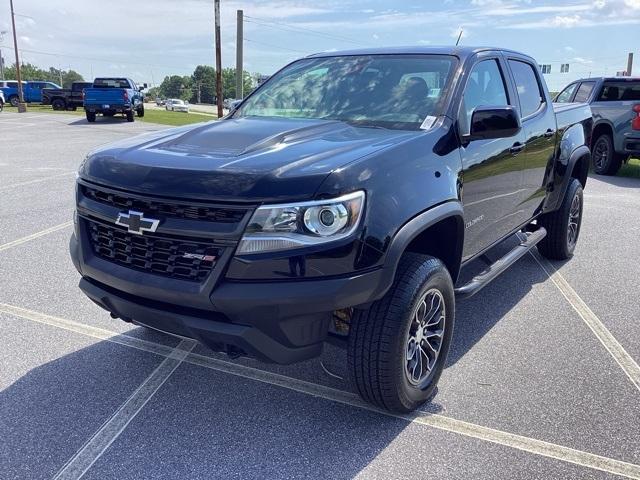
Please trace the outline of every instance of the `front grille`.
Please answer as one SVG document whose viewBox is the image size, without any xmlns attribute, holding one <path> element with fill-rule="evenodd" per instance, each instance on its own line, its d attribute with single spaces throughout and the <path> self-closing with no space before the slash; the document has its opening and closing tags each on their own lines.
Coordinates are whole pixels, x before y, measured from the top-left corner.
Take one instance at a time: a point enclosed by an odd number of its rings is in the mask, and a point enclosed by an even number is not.
<svg viewBox="0 0 640 480">
<path fill-rule="evenodd" d="M 204 281 L 210 273 L 221 254 L 223 249 L 212 245 L 211 241 L 179 238 L 157 235 L 140 235 L 128 233 L 126 229 L 101 223 L 93 220 L 84 219 L 87 225 L 91 245 L 94 253 L 101 258 L 134 269 L 171 278 L 200 282 Z M 204 259 L 199 256 L 212 257 Z M 185 257 L 187 253 L 189 258 Z"/>
<path fill-rule="evenodd" d="M 124 210 L 130 209 L 143 212 L 150 216 L 160 216 L 220 223 L 239 223 L 243 218 L 247 210 L 241 207 L 235 208 L 220 206 L 196 205 L 178 202 L 136 198 L 125 193 L 116 193 L 95 188 L 85 185 L 81 185 L 81 190 L 84 196 L 92 200 Z"/>
</svg>

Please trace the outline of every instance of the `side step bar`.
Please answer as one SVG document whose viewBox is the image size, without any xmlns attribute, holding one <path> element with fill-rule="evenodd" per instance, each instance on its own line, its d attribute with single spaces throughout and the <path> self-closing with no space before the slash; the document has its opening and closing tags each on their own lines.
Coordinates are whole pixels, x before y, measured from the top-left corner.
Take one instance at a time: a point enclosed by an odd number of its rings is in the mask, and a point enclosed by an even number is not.
<svg viewBox="0 0 640 480">
<path fill-rule="evenodd" d="M 518 236 L 522 242 L 491 265 L 485 270 L 476 276 L 466 284 L 454 290 L 456 297 L 460 299 L 473 296 L 533 248 L 546 236 L 547 232 L 543 227 L 539 227 L 538 229 L 532 232 L 520 232 Z"/>
</svg>

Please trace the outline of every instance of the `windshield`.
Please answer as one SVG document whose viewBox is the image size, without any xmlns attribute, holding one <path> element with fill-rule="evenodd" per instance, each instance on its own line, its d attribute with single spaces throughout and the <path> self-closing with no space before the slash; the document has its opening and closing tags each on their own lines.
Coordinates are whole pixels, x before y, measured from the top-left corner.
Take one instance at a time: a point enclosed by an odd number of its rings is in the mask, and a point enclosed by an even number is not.
<svg viewBox="0 0 640 480">
<path fill-rule="evenodd" d="M 303 59 L 293 63 L 272 77 L 235 112 L 233 117 L 275 117 L 336 120 L 348 122 L 355 125 L 402 129 L 418 129 L 427 118 L 440 115 L 444 109 L 443 100 L 456 64 L 456 57 L 441 55 L 372 55 L 368 56 L 347 56 Z"/>
</svg>

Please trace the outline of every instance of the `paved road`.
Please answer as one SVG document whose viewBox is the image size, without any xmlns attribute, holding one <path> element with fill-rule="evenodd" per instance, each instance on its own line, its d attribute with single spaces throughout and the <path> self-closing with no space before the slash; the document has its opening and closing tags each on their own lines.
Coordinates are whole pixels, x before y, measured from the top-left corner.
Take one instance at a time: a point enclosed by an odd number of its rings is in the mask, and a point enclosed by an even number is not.
<svg viewBox="0 0 640 480">
<path fill-rule="evenodd" d="M 67 249 L 73 205 L 73 173 L 91 147 L 163 127 L 144 123 L 106 122 L 90 125 L 78 117 L 42 114 L 4 114 L 0 118 L 0 302 L 0 478 L 136 478 L 447 478 L 563 479 L 640 477 L 640 387 L 637 364 L 640 360 L 640 310 L 635 292 L 639 277 L 640 180 L 598 177 L 589 178 L 581 239 L 575 257 L 567 264 L 552 264 L 528 255 L 475 298 L 459 303 L 453 348 L 435 400 L 415 416 L 390 416 L 360 403 L 346 381 L 325 374 L 319 362 L 338 375 L 345 375 L 343 351 L 328 347 L 320 359 L 289 367 L 266 366 L 251 360 L 231 361 L 200 346 L 113 320 L 81 295 Z"/>
</svg>

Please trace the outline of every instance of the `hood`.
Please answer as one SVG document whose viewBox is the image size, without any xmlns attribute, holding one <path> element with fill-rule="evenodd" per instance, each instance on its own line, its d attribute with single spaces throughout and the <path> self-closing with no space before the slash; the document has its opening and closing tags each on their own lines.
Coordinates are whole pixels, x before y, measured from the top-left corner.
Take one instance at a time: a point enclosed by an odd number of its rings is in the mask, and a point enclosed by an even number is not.
<svg viewBox="0 0 640 480">
<path fill-rule="evenodd" d="M 83 179 L 110 186 L 153 195 L 237 202 L 253 202 L 306 199 L 311 197 L 328 174 L 362 157 L 390 147 L 420 132 L 355 127 L 337 121 L 269 118 L 242 118 L 218 121 L 156 132 L 102 147 L 90 153 L 78 172 Z"/>
</svg>

